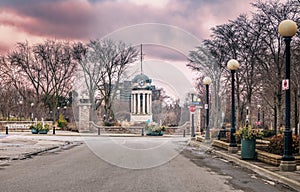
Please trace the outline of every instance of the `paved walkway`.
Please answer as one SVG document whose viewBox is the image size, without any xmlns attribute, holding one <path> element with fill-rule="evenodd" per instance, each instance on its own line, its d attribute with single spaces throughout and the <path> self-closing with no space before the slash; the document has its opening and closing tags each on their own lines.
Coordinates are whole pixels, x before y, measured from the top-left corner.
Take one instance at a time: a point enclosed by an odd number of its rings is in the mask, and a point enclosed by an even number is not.
<svg viewBox="0 0 300 192">
<path fill-rule="evenodd" d="M 61 147 L 65 145 L 69 145 L 73 143 L 79 142 L 83 142 L 83 136 L 98 136 L 97 133 L 89 134 L 90 133 L 84 134 L 74 132 L 60 131 L 56 131 L 55 135 L 49 132 L 47 135 L 35 135 L 28 131 L 29 132 L 12 132 L 7 135 L 0 131 L 0 165 L 9 161 L 13 160 L 26 158 L 33 155 L 49 150 Z M 234 154 L 229 153 L 226 150 L 218 148 L 213 147 L 208 143 L 204 143 L 194 140 L 189 143 L 195 147 L 199 147 L 209 151 L 229 161 L 239 165 L 246 168 L 250 169 L 258 174 L 266 177 L 269 179 L 283 183 L 284 183 L 300 192 L 300 166 L 297 166 L 297 171 L 291 172 L 283 172 L 279 170 L 279 167 L 273 166 L 268 164 L 253 160 L 241 160 L 240 153 Z M 113 135 L 116 136 L 125 136 L 123 135 Z M 127 136 L 134 136 L 132 135 L 124 135 Z"/>
</svg>

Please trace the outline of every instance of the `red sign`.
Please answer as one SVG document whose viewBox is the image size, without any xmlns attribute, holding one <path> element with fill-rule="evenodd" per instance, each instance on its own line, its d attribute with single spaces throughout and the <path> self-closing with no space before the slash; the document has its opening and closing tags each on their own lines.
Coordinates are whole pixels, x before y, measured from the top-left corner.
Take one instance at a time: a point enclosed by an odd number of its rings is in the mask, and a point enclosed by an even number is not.
<svg viewBox="0 0 300 192">
<path fill-rule="evenodd" d="M 194 113 L 196 110 L 196 106 L 192 105 L 191 104 L 189 111 L 190 109 L 190 112 Z"/>
<path fill-rule="evenodd" d="M 283 81 L 282 79 L 282 90 L 288 90 L 289 88 L 289 80 L 288 79 L 284 79 Z"/>
</svg>

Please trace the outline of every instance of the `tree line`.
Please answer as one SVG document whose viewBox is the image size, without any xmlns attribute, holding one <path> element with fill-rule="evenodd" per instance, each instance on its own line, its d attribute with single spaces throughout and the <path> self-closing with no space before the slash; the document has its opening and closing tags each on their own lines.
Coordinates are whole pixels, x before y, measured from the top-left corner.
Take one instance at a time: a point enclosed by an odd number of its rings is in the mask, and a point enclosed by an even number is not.
<svg viewBox="0 0 300 192">
<path fill-rule="evenodd" d="M 70 107 L 75 97 L 81 97 L 82 95 L 79 90 L 74 90 L 76 79 L 80 79 L 84 81 L 84 87 L 87 87 L 89 98 L 91 103 L 97 103 L 96 107 L 104 104 L 105 113 L 114 118 L 112 107 L 112 103 L 116 96 L 117 87 L 128 64 L 135 61 L 137 54 L 137 50 L 133 47 L 121 42 L 115 42 L 106 38 L 105 40 L 92 40 L 88 43 L 51 40 L 31 45 L 27 42 L 19 43 L 10 51 L 0 57 L 0 65 L 1 69 L 0 78 L 2 83 L 0 94 L 1 115 L 3 119 L 9 119 L 12 117 L 22 117 L 27 120 L 30 113 L 34 113 L 36 118 L 47 118 L 54 119 L 58 117 L 57 112 L 62 107 Z"/>
<path fill-rule="evenodd" d="M 205 39 L 201 45 L 190 52 L 188 66 L 192 69 L 200 72 L 198 86 L 203 87 L 200 81 L 205 76 L 209 76 L 213 79 L 211 99 L 214 106 L 212 113 L 215 114 L 213 121 L 215 127 L 219 127 L 225 121 L 229 122 L 230 116 L 230 92 L 231 88 L 230 81 L 230 74 L 226 66 L 227 61 L 233 58 L 238 60 L 240 64 L 240 68 L 236 74 L 236 83 L 237 121 L 240 126 L 244 124 L 246 114 L 246 107 L 248 106 L 253 117 L 258 111 L 258 105 L 262 106 L 260 110 L 264 112 L 269 125 L 272 123 L 275 128 L 284 125 L 284 93 L 281 87 L 281 83 L 284 78 L 285 58 L 284 52 L 285 46 L 283 39 L 278 32 L 278 26 L 281 21 L 288 19 L 295 21 L 300 27 L 300 0 L 281 1 L 275 0 L 264 2 L 260 0 L 250 4 L 256 10 L 249 15 L 242 14 L 224 24 L 216 26 L 211 29 L 211 35 L 209 39 Z M 300 63 L 300 32 L 293 38 L 291 46 L 292 55 L 291 60 L 291 83 L 292 101 L 293 127 L 297 127 L 299 120 L 299 109 L 300 87 L 299 81 Z M 226 117 L 222 119 L 222 113 L 227 110 Z M 252 122 L 257 121 L 254 118 Z"/>
</svg>

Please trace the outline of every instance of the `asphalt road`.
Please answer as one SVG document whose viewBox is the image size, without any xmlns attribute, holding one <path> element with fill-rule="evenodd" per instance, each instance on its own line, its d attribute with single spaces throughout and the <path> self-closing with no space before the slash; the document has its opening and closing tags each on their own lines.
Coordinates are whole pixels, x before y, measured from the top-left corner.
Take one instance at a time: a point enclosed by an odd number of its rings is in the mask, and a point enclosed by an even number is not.
<svg viewBox="0 0 300 192">
<path fill-rule="evenodd" d="M 40 191 L 102 191 L 122 192 L 161 191 L 167 191 L 176 192 L 189 191 L 194 192 L 198 191 L 205 192 L 220 191 L 224 192 L 229 191 L 293 191 L 280 184 L 273 183 L 252 173 L 247 170 L 235 166 L 231 163 L 215 157 L 206 152 L 188 147 L 169 160 L 160 165 L 154 166 L 150 168 L 136 169 L 124 168 L 101 158 L 95 151 L 88 147 L 88 144 L 84 144 L 74 147 L 50 151 L 29 159 L 13 161 L 5 165 L 0 166 L 0 191 L 4 192 L 25 191 L 31 192 Z M 131 143 L 130 137 L 119 141 L 123 144 L 130 143 L 126 145 L 135 148 L 144 147 L 138 139 Z M 98 141 L 98 147 L 103 147 L 103 141 Z M 149 139 L 149 143 L 155 143 L 155 140 Z M 94 148 L 97 142 L 93 138 Z"/>
</svg>

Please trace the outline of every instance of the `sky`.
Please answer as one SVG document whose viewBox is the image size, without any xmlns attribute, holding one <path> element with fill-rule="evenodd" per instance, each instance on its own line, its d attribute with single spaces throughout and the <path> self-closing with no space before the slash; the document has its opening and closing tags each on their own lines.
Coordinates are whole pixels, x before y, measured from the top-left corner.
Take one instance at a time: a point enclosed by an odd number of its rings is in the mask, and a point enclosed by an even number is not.
<svg viewBox="0 0 300 192">
<path fill-rule="evenodd" d="M 234 19 L 240 14 L 249 14 L 251 10 L 250 2 L 254 2 L 251 0 L 0 0 L 0 54 L 5 54 L 8 50 L 13 50 L 17 42 L 26 42 L 33 44 L 49 39 L 88 42 L 89 40 L 107 38 L 124 41 L 126 43 L 136 46 L 143 44 L 144 62 L 145 65 L 152 63 L 156 68 L 148 68 L 148 70 L 156 71 L 159 70 L 168 72 L 177 71 L 176 73 L 170 76 L 159 73 L 152 73 L 150 78 L 159 80 L 155 83 L 167 85 L 171 91 L 183 95 L 183 92 L 191 91 L 193 87 L 193 83 L 197 75 L 186 68 L 188 52 L 200 44 L 203 39 L 209 38 L 210 34 L 210 29 L 215 26 L 226 23 L 229 19 Z M 167 67 L 168 64 L 173 66 L 174 70 Z M 136 67 L 134 71 L 139 71 Z"/>
<path fill-rule="evenodd" d="M 177 27 L 187 32 L 201 40 L 209 37 L 211 27 L 227 22 L 230 19 L 235 19 L 240 13 L 249 13 L 251 0 L 53 0 L 52 0 L 0 0 L 0 52 L 5 52 L 14 47 L 17 42 L 22 42 L 27 41 L 30 43 L 40 42 L 46 39 L 52 39 L 77 41 L 78 40 L 86 42 L 91 39 L 100 39 L 117 30 L 135 25 L 147 23 L 157 23 Z"/>
</svg>

